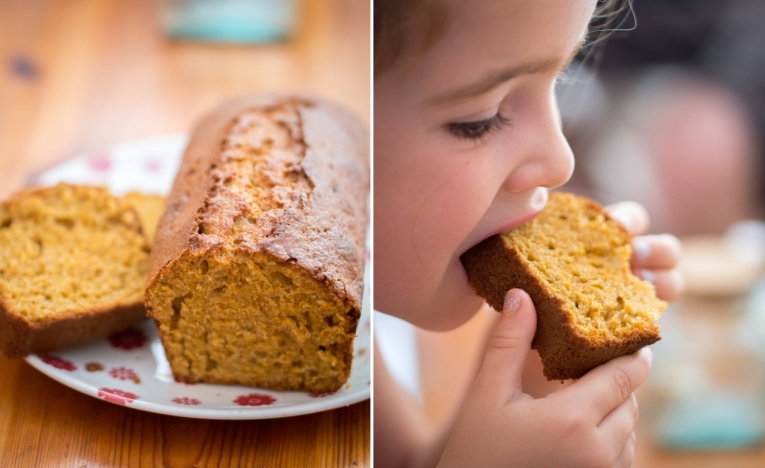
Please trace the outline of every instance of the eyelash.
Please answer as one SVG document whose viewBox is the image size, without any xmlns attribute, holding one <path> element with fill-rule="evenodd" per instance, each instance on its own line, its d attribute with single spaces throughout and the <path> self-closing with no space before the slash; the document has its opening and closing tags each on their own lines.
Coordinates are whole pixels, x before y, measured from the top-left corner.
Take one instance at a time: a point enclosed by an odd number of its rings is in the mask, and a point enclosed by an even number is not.
<svg viewBox="0 0 765 468">
<path fill-rule="evenodd" d="M 499 129 L 510 123 L 510 119 L 506 118 L 499 112 L 488 119 L 479 121 L 451 123 L 447 123 L 447 129 L 450 133 L 459 138 L 468 139 L 476 141 L 483 141 L 486 136 L 491 132 Z"/>
</svg>

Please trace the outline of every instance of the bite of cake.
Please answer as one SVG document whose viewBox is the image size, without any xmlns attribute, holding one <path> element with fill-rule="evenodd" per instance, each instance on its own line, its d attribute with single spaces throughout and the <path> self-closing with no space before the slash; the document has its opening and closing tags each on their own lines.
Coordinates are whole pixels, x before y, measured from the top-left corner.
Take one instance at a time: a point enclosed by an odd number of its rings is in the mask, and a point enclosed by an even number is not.
<svg viewBox="0 0 765 468">
<path fill-rule="evenodd" d="M 540 215 L 530 222 L 512 230 L 488 238 L 463 254 L 461 260 L 472 286 L 495 310 L 502 311 L 504 297 L 508 290 L 518 288 L 525 290 L 533 300 L 537 313 L 537 330 L 531 347 L 537 350 L 542 361 L 545 376 L 550 380 L 578 379 L 591 369 L 616 357 L 634 352 L 660 339 L 659 328 L 656 322 L 667 304 L 656 297 L 653 285 L 633 275 L 629 264 L 632 248 L 629 234 L 619 222 L 613 219 L 596 203 L 588 199 L 565 193 L 552 192 L 547 205 Z"/>
</svg>

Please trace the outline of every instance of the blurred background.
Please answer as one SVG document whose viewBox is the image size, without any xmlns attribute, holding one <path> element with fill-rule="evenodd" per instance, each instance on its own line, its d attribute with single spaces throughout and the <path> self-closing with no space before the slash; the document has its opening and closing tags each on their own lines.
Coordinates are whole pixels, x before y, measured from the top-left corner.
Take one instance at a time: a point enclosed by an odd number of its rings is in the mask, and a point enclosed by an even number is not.
<svg viewBox="0 0 765 468">
<path fill-rule="evenodd" d="M 689 286 L 685 297 L 669 306 L 661 319 L 662 341 L 653 346 L 655 357 L 653 372 L 639 394 L 641 416 L 636 467 L 686 466 L 765 467 L 765 312 L 765 227 L 763 215 L 765 163 L 765 31 L 765 2 L 749 0 L 722 2 L 707 0 L 634 0 L 632 12 L 626 9 L 603 29 L 617 29 L 604 41 L 587 48 L 557 90 L 566 133 L 577 159 L 577 171 L 566 188 L 592 197 L 605 204 L 628 199 L 641 202 L 651 214 L 651 233 L 671 233 L 680 237 L 684 248 L 679 266 Z"/>
<path fill-rule="evenodd" d="M 641 413 L 635 467 L 764 467 L 765 461 L 765 229 L 763 213 L 765 189 L 765 2 L 758 0 L 634 0 L 631 5 L 625 0 L 620 13 L 596 23 L 590 38 L 596 43 L 585 48 L 558 86 L 557 93 L 566 135 L 576 156 L 576 173 L 564 188 L 606 203 L 635 199 L 648 209 L 652 222 L 650 233 L 672 233 L 681 238 L 685 249 L 679 267 L 689 284 L 685 298 L 669 306 L 661 320 L 662 340 L 653 347 L 655 358 L 651 378 L 638 392 Z M 474 373 L 483 353 L 482 342 L 497 316 L 487 307 L 466 325 L 450 333 L 411 332 L 395 319 L 377 313 L 375 325 L 394 330 L 398 343 L 385 345 L 378 332 L 378 343 L 391 358 L 413 352 L 420 358 L 394 376 L 422 402 L 434 423 L 448 419 L 457 409 L 454 403 L 468 390 L 451 384 Z M 540 396 L 561 387 L 559 383 L 540 383 L 538 357 L 529 358 L 523 390 Z"/>
<path fill-rule="evenodd" d="M 369 2 L 352 0 L 221 0 L 45 1 L 4 0 L 0 2 L 0 200 L 19 188 L 33 174 L 73 155 L 98 152 L 111 145 L 127 140 L 189 130 L 196 118 L 227 97 L 259 91 L 298 91 L 312 93 L 343 104 L 369 124 L 370 105 L 369 50 Z"/>
<path fill-rule="evenodd" d="M 0 201 L 36 178 L 36 174 L 72 157 L 85 154 L 95 164 L 101 164 L 109 147 L 121 143 L 189 131 L 197 119 L 226 98 L 254 92 L 297 92 L 313 94 L 344 105 L 370 126 L 370 3 L 365 0 L 0 0 Z M 369 400 L 339 409 L 300 417 L 253 421 L 217 421 L 177 418 L 113 406 L 60 385 L 19 360 L 0 358 L 0 466 L 244 466 L 370 466 L 370 409 Z"/>
</svg>

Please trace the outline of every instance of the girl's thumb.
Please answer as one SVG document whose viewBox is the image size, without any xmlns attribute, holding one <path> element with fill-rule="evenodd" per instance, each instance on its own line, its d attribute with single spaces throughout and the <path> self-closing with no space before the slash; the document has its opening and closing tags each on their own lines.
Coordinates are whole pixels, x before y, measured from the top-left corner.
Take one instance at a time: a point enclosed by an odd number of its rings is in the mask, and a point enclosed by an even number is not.
<svg viewBox="0 0 765 468">
<path fill-rule="evenodd" d="M 508 292 L 505 297 L 503 310 L 501 316 L 492 333 L 481 370 L 476 381 L 477 386 L 482 387 L 482 391 L 489 392 L 506 401 L 512 400 L 521 394 L 521 376 L 536 328 L 536 312 L 532 300 L 524 290 L 514 289 Z"/>
</svg>

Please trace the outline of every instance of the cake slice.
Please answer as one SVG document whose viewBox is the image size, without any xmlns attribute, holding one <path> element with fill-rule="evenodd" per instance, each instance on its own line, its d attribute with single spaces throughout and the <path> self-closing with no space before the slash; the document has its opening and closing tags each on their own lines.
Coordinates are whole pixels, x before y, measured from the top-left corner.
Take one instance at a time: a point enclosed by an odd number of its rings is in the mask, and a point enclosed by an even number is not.
<svg viewBox="0 0 765 468">
<path fill-rule="evenodd" d="M 540 215 L 530 222 L 512 230 L 490 237 L 464 253 L 461 258 L 471 285 L 495 309 L 501 312 L 506 291 L 515 288 L 524 289 L 533 300 L 537 313 L 537 330 L 531 347 L 537 350 L 542 361 L 545 376 L 550 380 L 578 379 L 591 369 L 616 357 L 631 353 L 660 339 L 657 321 L 666 304 L 655 296 L 653 285 L 634 276 L 630 270 L 631 242 L 629 234 L 620 223 L 609 217 L 597 203 L 571 194 L 552 192 L 547 205 Z"/>
<path fill-rule="evenodd" d="M 92 339 L 123 329 L 144 318 L 143 293 L 147 277 L 148 246 L 136 213 L 127 203 L 113 196 L 104 188 L 60 184 L 54 187 L 21 191 L 0 206 L 0 349 L 7 357 L 22 357 L 31 353 L 49 352 Z"/>
</svg>

